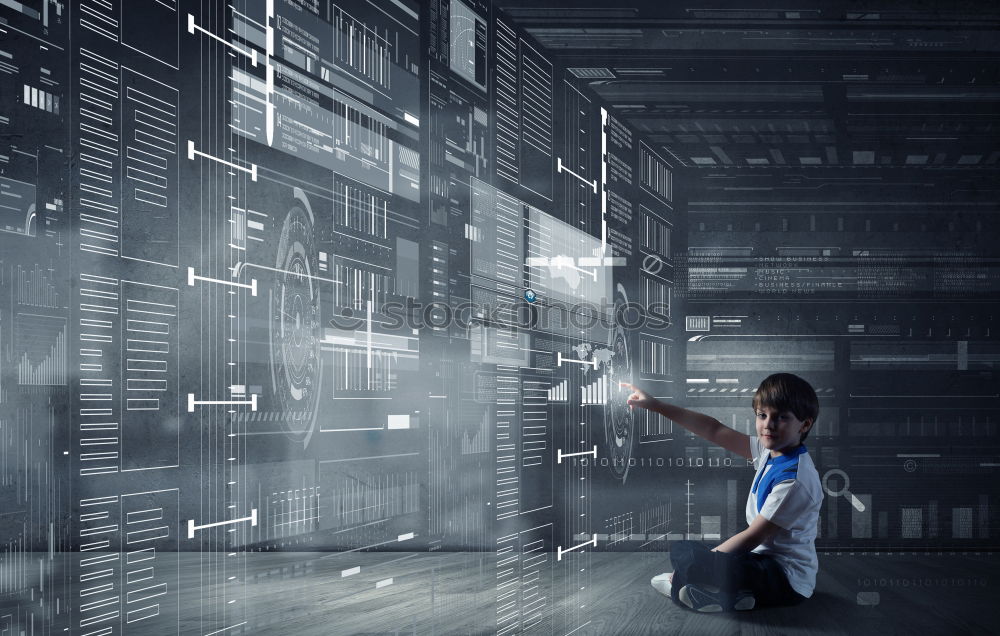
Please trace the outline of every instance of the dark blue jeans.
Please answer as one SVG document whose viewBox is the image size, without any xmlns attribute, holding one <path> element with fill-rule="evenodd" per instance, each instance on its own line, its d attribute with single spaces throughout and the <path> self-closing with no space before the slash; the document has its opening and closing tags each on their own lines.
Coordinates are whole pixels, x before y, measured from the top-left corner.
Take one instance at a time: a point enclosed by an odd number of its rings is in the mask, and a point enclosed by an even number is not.
<svg viewBox="0 0 1000 636">
<path fill-rule="evenodd" d="M 679 603 L 678 590 L 688 583 L 713 585 L 720 588 L 724 610 L 732 609 L 735 592 L 739 590 L 750 590 L 755 598 L 755 606 L 770 606 L 795 605 L 807 599 L 792 589 L 782 568 L 774 558 L 766 555 L 750 552 L 737 555 L 723 552 L 714 552 L 707 546 L 699 542 L 683 540 L 670 544 L 671 563 L 674 569 L 671 596 L 675 603 Z"/>
</svg>

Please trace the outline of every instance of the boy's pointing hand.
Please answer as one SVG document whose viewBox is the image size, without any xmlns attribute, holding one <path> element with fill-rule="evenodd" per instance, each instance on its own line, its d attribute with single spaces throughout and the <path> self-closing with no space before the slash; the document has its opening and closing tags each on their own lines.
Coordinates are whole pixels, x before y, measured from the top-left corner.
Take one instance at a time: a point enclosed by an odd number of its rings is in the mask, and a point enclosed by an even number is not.
<svg viewBox="0 0 1000 636">
<path fill-rule="evenodd" d="M 628 383 L 620 382 L 620 386 L 630 389 L 632 392 L 627 399 L 627 403 L 630 409 L 633 409 L 637 406 L 650 410 L 657 400 L 644 391 Z"/>
</svg>

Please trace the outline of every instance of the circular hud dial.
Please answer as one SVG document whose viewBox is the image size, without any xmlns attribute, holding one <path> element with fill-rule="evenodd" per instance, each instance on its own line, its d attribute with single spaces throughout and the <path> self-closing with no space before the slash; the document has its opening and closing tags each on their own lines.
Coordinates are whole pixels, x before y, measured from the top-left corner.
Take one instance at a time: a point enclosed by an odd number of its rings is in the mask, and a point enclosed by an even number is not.
<svg viewBox="0 0 1000 636">
<path fill-rule="evenodd" d="M 605 373 L 611 396 L 605 409 L 605 429 L 609 466 L 613 474 L 624 482 L 627 476 L 631 457 L 635 432 L 634 427 L 633 411 L 628 408 L 626 401 L 619 391 L 620 382 L 632 383 L 632 377 L 627 330 L 616 321 L 615 327 L 611 333 L 609 346 L 611 354 L 606 366 Z M 618 307 L 629 303 L 623 286 L 618 283 L 615 295 L 615 316 L 618 316 Z"/>
<path fill-rule="evenodd" d="M 312 277 L 317 268 L 315 251 L 313 247 L 313 225 L 311 212 L 297 203 L 289 210 L 282 229 L 277 251 L 275 279 L 270 293 L 269 316 L 271 354 L 271 376 L 281 420 L 292 437 L 307 443 L 314 427 L 322 370 L 322 365 L 319 353 L 321 330 L 319 303 L 319 289 Z"/>
</svg>

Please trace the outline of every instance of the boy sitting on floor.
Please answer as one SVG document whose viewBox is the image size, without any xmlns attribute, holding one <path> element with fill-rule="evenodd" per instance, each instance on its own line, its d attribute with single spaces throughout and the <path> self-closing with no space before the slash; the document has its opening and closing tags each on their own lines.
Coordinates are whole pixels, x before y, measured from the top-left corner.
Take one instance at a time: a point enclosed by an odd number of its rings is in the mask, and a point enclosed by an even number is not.
<svg viewBox="0 0 1000 636">
<path fill-rule="evenodd" d="M 814 542 L 816 537 L 823 494 L 817 470 L 803 443 L 818 414 L 818 401 L 814 390 L 805 380 L 792 374 L 780 373 L 767 377 L 757 389 L 752 403 L 756 416 L 756 436 L 749 436 L 727 427 L 712 417 L 660 401 L 632 385 L 622 384 L 633 391 L 627 402 L 630 408 L 641 407 L 660 414 L 709 441 L 753 461 L 757 471 L 746 503 L 746 516 L 749 527 L 712 549 L 696 541 L 678 541 L 671 544 L 670 551 L 674 572 L 658 575 L 650 582 L 657 591 L 694 610 L 705 612 L 752 609 L 756 606 L 792 605 L 800 603 L 813 594 L 818 566 Z"/>
</svg>

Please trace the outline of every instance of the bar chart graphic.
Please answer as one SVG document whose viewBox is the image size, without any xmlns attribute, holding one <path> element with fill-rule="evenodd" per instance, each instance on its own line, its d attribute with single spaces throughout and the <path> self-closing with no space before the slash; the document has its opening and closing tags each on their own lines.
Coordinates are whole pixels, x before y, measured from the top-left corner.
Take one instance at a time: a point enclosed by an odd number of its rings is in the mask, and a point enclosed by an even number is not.
<svg viewBox="0 0 1000 636">
<path fill-rule="evenodd" d="M 43 268 L 37 264 L 31 269 L 18 265 L 11 274 L 17 286 L 17 300 L 19 304 L 37 307 L 60 308 L 59 296 L 56 289 L 54 268 Z"/>
<path fill-rule="evenodd" d="M 563 402 L 567 401 L 568 393 L 568 380 L 564 379 L 562 381 L 548 389 L 548 400 L 551 402 Z"/>
<path fill-rule="evenodd" d="M 608 384 L 607 377 L 602 375 L 593 382 L 581 388 L 581 394 L 582 404 L 589 405 L 597 405 L 606 404 L 608 400 Z"/>
</svg>

